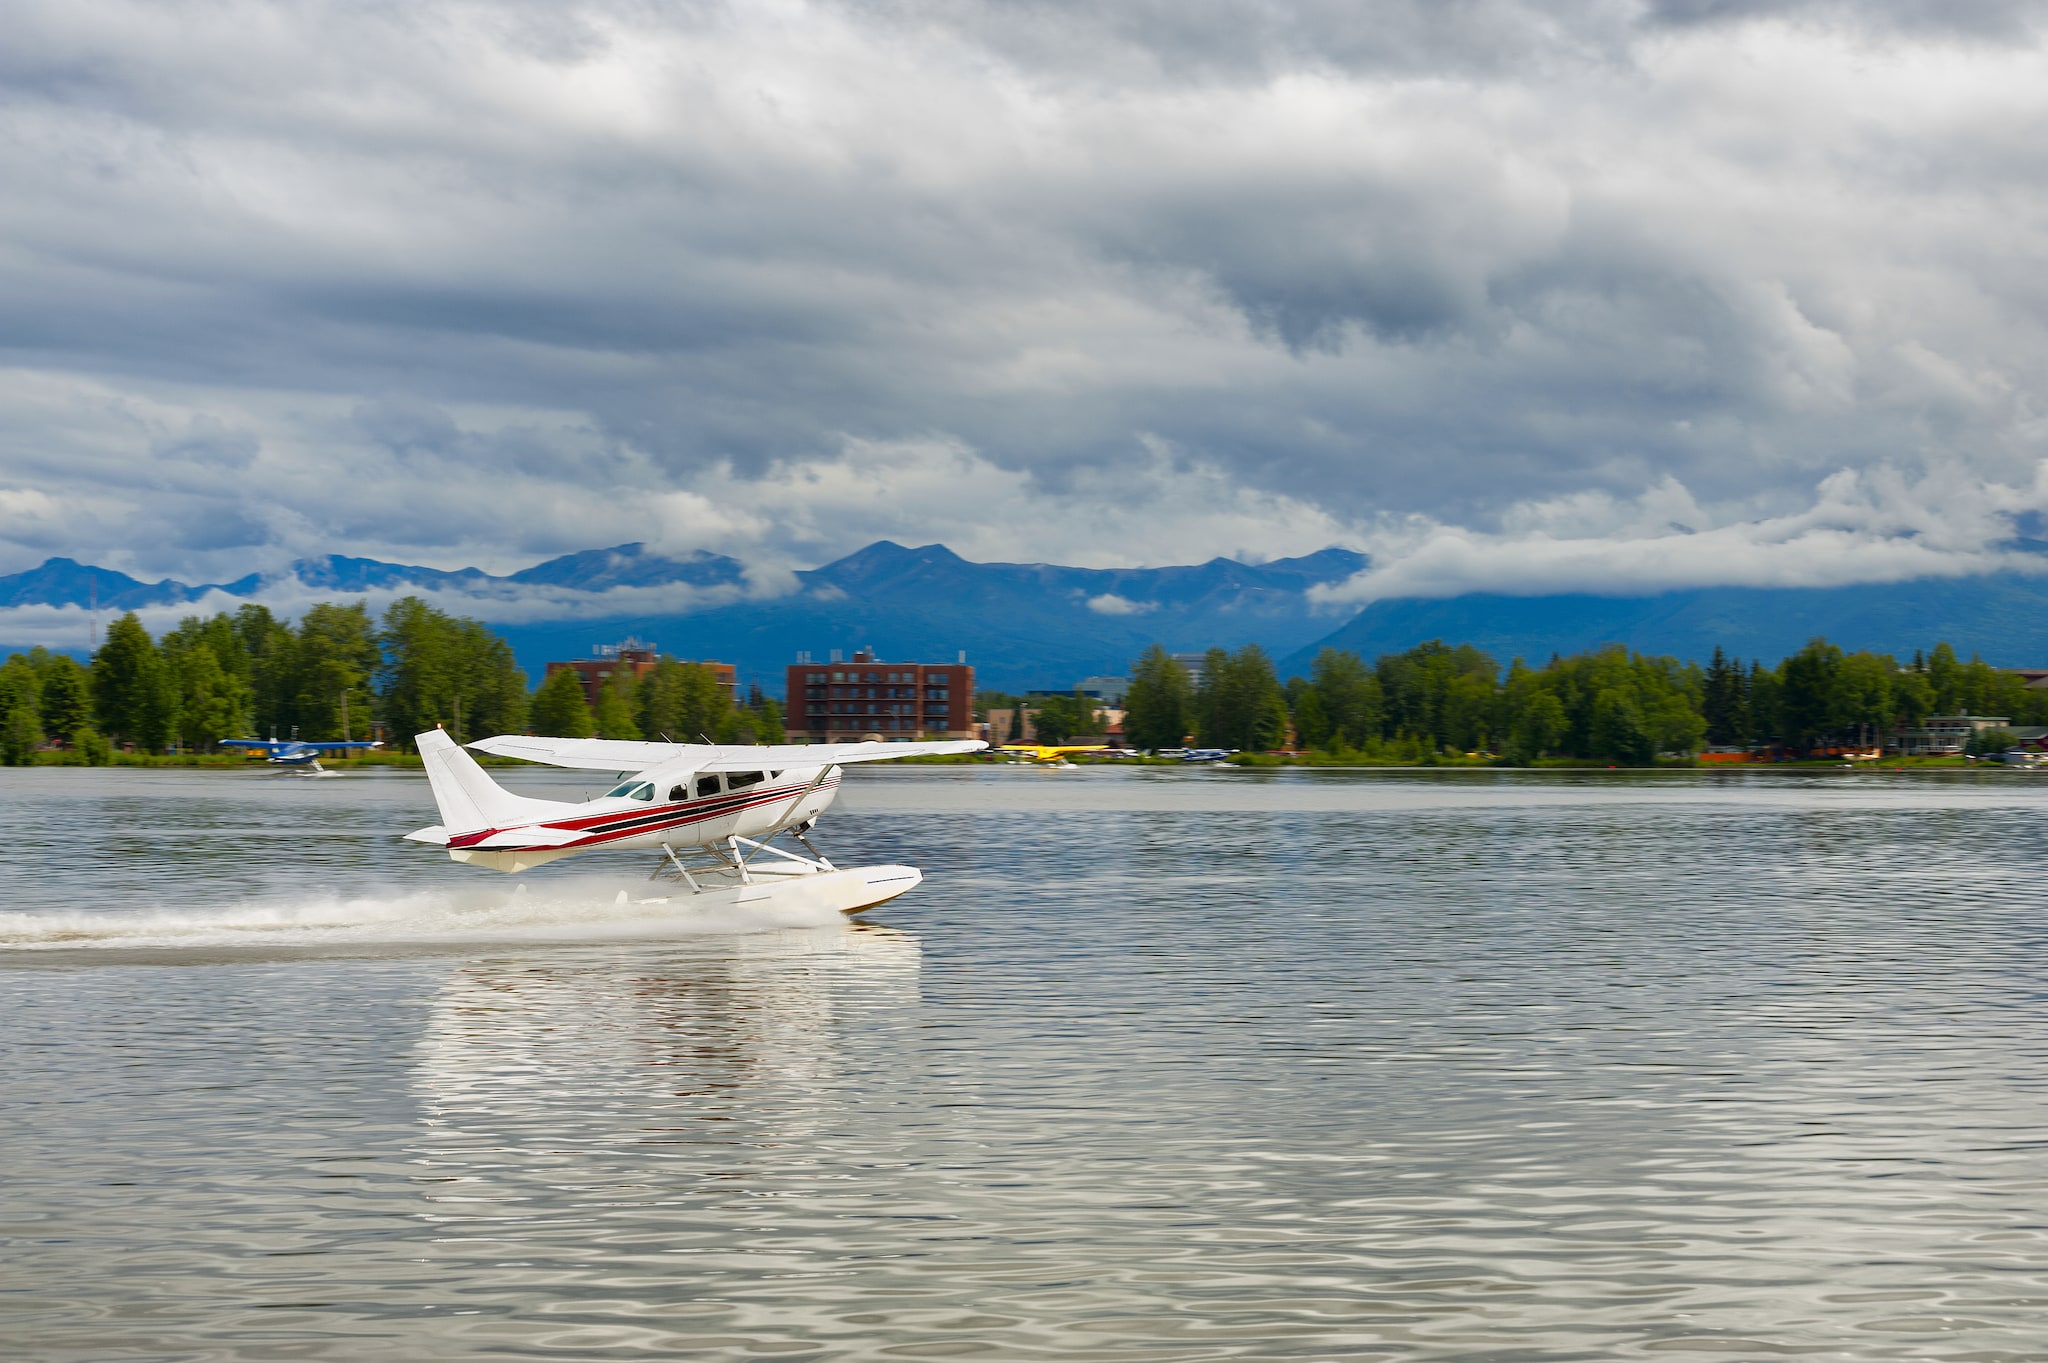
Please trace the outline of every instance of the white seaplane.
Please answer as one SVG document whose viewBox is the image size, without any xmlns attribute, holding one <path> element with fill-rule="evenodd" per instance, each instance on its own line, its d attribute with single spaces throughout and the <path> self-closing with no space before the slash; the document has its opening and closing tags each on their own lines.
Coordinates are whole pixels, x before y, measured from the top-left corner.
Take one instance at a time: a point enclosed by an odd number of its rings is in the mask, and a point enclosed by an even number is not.
<svg viewBox="0 0 2048 1363">
<path fill-rule="evenodd" d="M 896 865 L 837 869 L 805 837 L 836 795 L 843 765 L 927 754 L 976 752 L 988 746 L 979 740 L 801 745 L 698 745 L 500 735 L 466 745 L 489 754 L 576 769 L 635 773 L 598 799 L 577 803 L 530 798 L 503 789 L 450 735 L 436 728 L 416 738 L 443 823 L 406 835 L 414 841 L 445 847 L 452 859 L 513 874 L 590 850 L 657 849 L 663 856 L 650 879 L 672 879 L 683 893 L 742 904 L 771 900 L 784 907 L 829 908 L 851 915 L 894 898 L 922 882 L 918 868 Z M 805 849 L 807 857 L 768 844 L 785 832 Z"/>
</svg>

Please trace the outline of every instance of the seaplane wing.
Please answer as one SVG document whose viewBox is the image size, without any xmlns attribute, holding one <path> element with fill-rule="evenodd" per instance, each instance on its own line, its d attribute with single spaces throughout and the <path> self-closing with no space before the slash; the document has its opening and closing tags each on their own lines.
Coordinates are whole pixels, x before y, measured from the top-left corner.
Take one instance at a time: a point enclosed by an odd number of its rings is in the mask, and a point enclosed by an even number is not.
<svg viewBox="0 0 2048 1363">
<path fill-rule="evenodd" d="M 1111 751 L 1110 746 L 1103 744 L 1083 745 L 1004 744 L 1000 751 L 1031 754 L 1037 761 L 1050 761 L 1071 753 Z"/>
<path fill-rule="evenodd" d="M 613 772 L 637 772 L 686 757 L 689 745 L 651 742 L 593 739 L 577 739 L 500 735 L 466 744 L 475 751 L 561 767 Z"/>
<path fill-rule="evenodd" d="M 846 744 L 712 745 L 500 735 L 466 745 L 480 752 L 562 767 L 617 772 L 641 771 L 664 764 L 685 764 L 700 772 L 748 771 L 775 768 L 818 767 L 923 755 L 977 752 L 988 746 L 980 740 L 952 740 L 902 743 L 870 742 Z"/>
<path fill-rule="evenodd" d="M 224 748 L 243 748 L 262 753 L 270 764 L 285 766 L 304 767 L 316 772 L 321 771 L 319 760 L 322 755 L 382 747 L 382 741 L 313 741 L 264 739 L 224 739 L 218 745 Z"/>
</svg>

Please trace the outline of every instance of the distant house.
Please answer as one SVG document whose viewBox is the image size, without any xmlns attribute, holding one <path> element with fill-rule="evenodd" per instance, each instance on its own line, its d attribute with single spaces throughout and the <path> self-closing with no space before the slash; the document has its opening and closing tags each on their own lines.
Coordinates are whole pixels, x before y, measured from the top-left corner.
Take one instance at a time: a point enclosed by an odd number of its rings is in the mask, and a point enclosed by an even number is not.
<svg viewBox="0 0 2048 1363">
<path fill-rule="evenodd" d="M 1010 742 L 1025 743 L 1035 742 L 1037 737 L 1031 710 L 1023 710 L 1023 726 L 1021 731 L 1013 731 L 1019 712 L 1016 708 L 993 708 L 988 710 L 986 722 L 978 728 L 976 735 L 995 746 Z"/>
<path fill-rule="evenodd" d="M 1970 740 L 1981 732 L 2009 727 L 2009 717 L 1956 715 L 1929 717 L 1920 727 L 1900 730 L 1894 737 L 1890 746 L 1902 756 L 1954 756 L 1964 752 Z"/>
</svg>

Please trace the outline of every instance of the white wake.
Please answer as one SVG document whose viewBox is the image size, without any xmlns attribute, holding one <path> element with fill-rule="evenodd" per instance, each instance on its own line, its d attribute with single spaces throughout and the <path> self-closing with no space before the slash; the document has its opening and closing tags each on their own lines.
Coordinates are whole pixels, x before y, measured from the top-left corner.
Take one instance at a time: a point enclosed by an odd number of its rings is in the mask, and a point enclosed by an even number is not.
<svg viewBox="0 0 2048 1363">
<path fill-rule="evenodd" d="M 107 948 L 309 947 L 323 945 L 397 943 L 633 940 L 681 934 L 727 933 L 824 926 L 845 921 L 835 910 L 764 906 L 693 908 L 687 899 L 654 884 L 586 879 L 550 882 L 542 889 L 511 886 L 260 900 L 213 907 L 165 906 L 149 909 L 0 912 L 0 951 Z"/>
</svg>

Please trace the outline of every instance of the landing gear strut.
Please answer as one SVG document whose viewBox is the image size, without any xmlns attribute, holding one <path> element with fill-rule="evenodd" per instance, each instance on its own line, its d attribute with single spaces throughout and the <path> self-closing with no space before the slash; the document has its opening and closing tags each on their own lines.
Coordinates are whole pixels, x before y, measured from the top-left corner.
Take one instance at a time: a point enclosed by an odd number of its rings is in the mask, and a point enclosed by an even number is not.
<svg viewBox="0 0 2048 1363">
<path fill-rule="evenodd" d="M 693 893 L 754 883 L 757 875 L 777 880 L 836 871 L 836 867 L 803 837 L 815 821 L 808 822 L 770 835 L 769 840 L 756 840 L 734 835 L 712 843 L 680 851 L 670 844 L 662 843 L 663 856 L 648 878 L 652 880 L 672 879 L 687 885 Z M 769 845 L 773 838 L 786 830 L 812 855 L 805 857 Z M 757 867 L 754 863 L 764 853 L 777 860 Z"/>
</svg>

